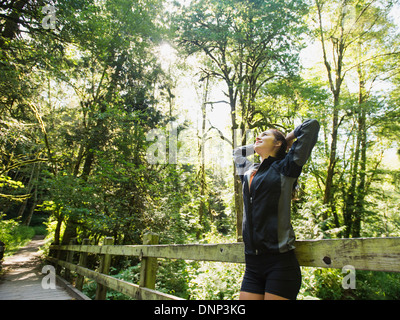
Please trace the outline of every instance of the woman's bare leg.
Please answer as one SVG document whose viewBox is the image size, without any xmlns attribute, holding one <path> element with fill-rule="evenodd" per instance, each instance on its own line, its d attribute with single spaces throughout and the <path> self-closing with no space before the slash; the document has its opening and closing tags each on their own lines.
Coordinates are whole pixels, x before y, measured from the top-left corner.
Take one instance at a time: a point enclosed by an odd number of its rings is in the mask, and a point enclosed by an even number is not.
<svg viewBox="0 0 400 320">
<path fill-rule="evenodd" d="M 264 300 L 287 300 L 289 299 L 280 296 L 269 293 L 266 292 L 264 296 Z"/>
<path fill-rule="evenodd" d="M 258 294 L 252 293 L 241 291 L 240 293 L 239 300 L 264 300 L 264 295 L 262 294 Z"/>
</svg>

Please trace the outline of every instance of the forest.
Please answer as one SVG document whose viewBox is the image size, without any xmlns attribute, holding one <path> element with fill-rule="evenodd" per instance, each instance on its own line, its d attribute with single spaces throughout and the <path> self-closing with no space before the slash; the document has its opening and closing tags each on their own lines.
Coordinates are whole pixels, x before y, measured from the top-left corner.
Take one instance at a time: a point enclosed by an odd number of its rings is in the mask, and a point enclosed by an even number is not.
<svg viewBox="0 0 400 320">
<path fill-rule="evenodd" d="M 52 244 L 68 244 L 74 237 L 79 244 L 86 237 L 94 244 L 101 244 L 105 237 L 113 237 L 116 245 L 141 244 L 145 232 L 158 233 L 161 244 L 222 243 L 242 241 L 241 230 L 243 211 L 240 181 L 233 165 L 232 150 L 237 146 L 253 143 L 259 132 L 276 127 L 287 134 L 306 119 L 317 119 L 321 127 L 317 144 L 298 181 L 292 208 L 292 223 L 298 239 L 315 239 L 400 236 L 400 6 L 397 0 L 38 0 L 0 0 L 0 239 L 10 248 L 35 234 L 44 234 Z M 162 260 L 155 289 L 189 299 L 238 299 L 244 265 L 203 262 Z M 357 289 L 343 290 L 341 270 L 302 267 L 301 299 L 400 299 L 400 275 L 395 273 L 357 271 Z M 111 275 L 132 282 L 138 282 L 139 259 L 114 258 Z M 88 281 L 84 287 L 88 295 L 94 294 L 95 284 Z M 124 295 L 109 291 L 107 299 L 125 299 Z"/>
</svg>

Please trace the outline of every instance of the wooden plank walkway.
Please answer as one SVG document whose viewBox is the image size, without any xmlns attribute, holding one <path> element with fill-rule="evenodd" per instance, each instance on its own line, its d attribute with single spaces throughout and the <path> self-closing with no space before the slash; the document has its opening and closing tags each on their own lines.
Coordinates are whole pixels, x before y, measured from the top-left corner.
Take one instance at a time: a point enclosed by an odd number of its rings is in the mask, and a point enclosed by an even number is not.
<svg viewBox="0 0 400 320">
<path fill-rule="evenodd" d="M 46 289 L 42 288 L 42 280 L 45 275 L 41 273 L 42 266 L 39 253 L 38 252 L 40 246 L 44 244 L 44 239 L 40 236 L 36 236 L 26 247 L 22 248 L 14 255 L 3 259 L 3 267 L 2 276 L 0 279 L 0 300 L 75 300 L 63 287 L 56 285 L 56 289 Z"/>
</svg>

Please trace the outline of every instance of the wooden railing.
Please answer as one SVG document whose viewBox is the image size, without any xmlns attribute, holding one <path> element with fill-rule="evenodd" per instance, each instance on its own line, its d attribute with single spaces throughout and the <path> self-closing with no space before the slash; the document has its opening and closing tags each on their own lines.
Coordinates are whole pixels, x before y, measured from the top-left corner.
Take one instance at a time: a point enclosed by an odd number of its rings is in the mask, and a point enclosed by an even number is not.
<svg viewBox="0 0 400 320">
<path fill-rule="evenodd" d="M 1 244 L 0 245 L 0 272 L 2 268 L 2 262 L 5 250 L 5 246 Z"/>
<path fill-rule="evenodd" d="M 88 239 L 82 245 L 54 245 L 50 247 L 52 254 L 48 259 L 59 267 L 63 267 L 77 273 L 76 287 L 82 291 L 83 277 L 87 277 L 97 282 L 96 299 L 105 299 L 107 288 L 115 290 L 135 299 L 142 300 L 181 300 L 178 297 L 156 291 L 155 287 L 157 267 L 157 258 L 193 260 L 202 261 L 212 261 L 236 263 L 244 263 L 244 243 L 210 244 L 158 245 L 158 236 L 150 233 L 145 235 L 143 245 L 112 245 L 114 239 L 106 238 L 102 246 L 88 245 Z M 331 268 L 342 268 L 347 265 L 351 265 L 357 270 L 368 270 L 392 272 L 400 272 L 400 238 L 355 238 L 347 239 L 307 240 L 296 241 L 295 253 L 301 266 Z M 112 255 L 135 256 L 141 258 L 141 269 L 139 285 L 120 280 L 108 275 Z M 101 255 L 100 266 L 98 272 L 86 268 L 86 258 L 88 253 Z M 65 261 L 57 258 L 62 250 L 69 252 Z M 80 253 L 78 266 L 72 263 L 74 253 Z"/>
</svg>

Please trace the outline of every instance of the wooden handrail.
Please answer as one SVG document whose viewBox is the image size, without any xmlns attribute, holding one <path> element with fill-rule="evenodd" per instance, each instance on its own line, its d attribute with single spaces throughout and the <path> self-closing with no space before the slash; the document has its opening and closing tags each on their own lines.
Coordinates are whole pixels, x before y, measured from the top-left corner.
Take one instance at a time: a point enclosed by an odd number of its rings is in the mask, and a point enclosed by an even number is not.
<svg viewBox="0 0 400 320">
<path fill-rule="evenodd" d="M 360 270 L 368 270 L 394 272 L 400 272 L 400 238 L 356 238 L 352 239 L 334 239 L 312 240 L 301 240 L 295 242 L 295 252 L 301 266 L 333 268 L 341 268 L 345 265 L 349 264 Z M 67 245 L 51 246 L 50 249 L 101 254 L 150 257 L 173 259 L 178 259 L 204 261 L 212 261 L 238 263 L 244 263 L 244 247 L 243 243 L 229 243 L 227 244 L 192 244 L 170 245 L 105 245 L 101 246 L 85 245 Z"/>
<path fill-rule="evenodd" d="M 331 268 L 342 268 L 347 265 L 351 265 L 357 270 L 367 270 L 393 272 L 400 272 L 400 237 L 392 238 L 364 238 L 342 239 L 300 240 L 295 242 L 295 253 L 301 266 Z M 142 259 L 153 258 L 180 259 L 202 261 L 213 261 L 235 263 L 245 263 L 244 243 L 228 243 L 226 244 L 192 244 L 170 245 L 104 245 L 100 246 L 90 245 L 51 245 L 50 250 L 64 250 L 72 252 L 85 254 L 90 253 L 110 256 L 111 255 L 137 256 Z M 117 284 L 119 280 L 97 272 L 59 260 L 53 257 L 49 260 L 89 278 L 95 279 L 97 283 L 124 293 L 134 298 L 159 299 L 170 299 L 174 296 L 165 294 L 139 286 L 122 281 L 123 284 Z M 155 270 L 142 270 L 141 274 L 151 275 L 152 280 L 140 281 L 142 285 L 155 282 Z M 143 264 L 145 268 L 156 268 L 153 263 Z"/>
<path fill-rule="evenodd" d="M 150 289 L 133 284 L 126 281 L 114 278 L 111 276 L 100 273 L 68 262 L 49 257 L 47 260 L 58 264 L 63 267 L 68 268 L 73 271 L 81 275 L 89 278 L 94 280 L 104 286 L 111 289 L 122 293 L 135 299 L 140 300 L 185 300 L 178 297 L 160 292 L 155 290 Z"/>
</svg>

